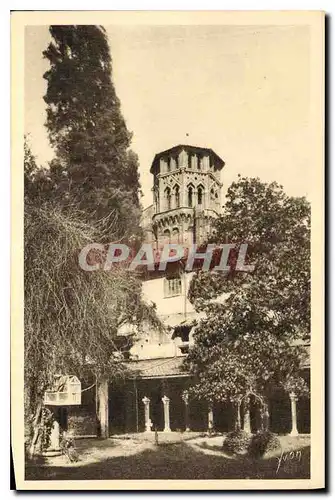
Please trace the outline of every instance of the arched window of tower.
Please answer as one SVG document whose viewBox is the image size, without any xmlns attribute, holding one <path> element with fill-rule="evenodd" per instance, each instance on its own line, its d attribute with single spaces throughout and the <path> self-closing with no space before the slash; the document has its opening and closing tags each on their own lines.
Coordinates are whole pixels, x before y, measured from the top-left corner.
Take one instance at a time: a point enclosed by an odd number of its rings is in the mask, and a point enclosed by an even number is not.
<svg viewBox="0 0 335 500">
<path fill-rule="evenodd" d="M 199 186 L 197 190 L 197 203 L 200 208 L 203 204 L 203 187 L 201 186 Z"/>
<path fill-rule="evenodd" d="M 167 244 L 171 242 L 171 236 L 170 231 L 169 229 L 165 229 L 163 233 L 164 239 L 164 244 Z"/>
<path fill-rule="evenodd" d="M 179 229 L 177 228 L 173 228 L 172 233 L 172 243 L 179 243 Z"/>
<path fill-rule="evenodd" d="M 190 186 L 188 188 L 188 207 L 193 207 L 193 188 L 194 187 Z"/>
<path fill-rule="evenodd" d="M 171 190 L 168 186 L 165 190 L 166 209 L 169 210 L 171 209 Z"/>
</svg>

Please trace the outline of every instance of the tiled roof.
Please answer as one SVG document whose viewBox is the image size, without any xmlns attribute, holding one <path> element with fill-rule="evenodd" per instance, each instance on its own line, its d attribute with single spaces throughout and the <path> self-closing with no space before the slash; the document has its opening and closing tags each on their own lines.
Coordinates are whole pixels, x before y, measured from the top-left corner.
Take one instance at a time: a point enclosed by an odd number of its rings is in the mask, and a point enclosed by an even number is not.
<svg viewBox="0 0 335 500">
<path fill-rule="evenodd" d="M 188 376 L 187 372 L 182 370 L 182 365 L 185 358 L 181 356 L 170 358 L 148 359 L 136 361 L 131 361 L 126 364 L 128 368 L 131 373 L 129 378 L 152 378 L 173 377 Z"/>
</svg>

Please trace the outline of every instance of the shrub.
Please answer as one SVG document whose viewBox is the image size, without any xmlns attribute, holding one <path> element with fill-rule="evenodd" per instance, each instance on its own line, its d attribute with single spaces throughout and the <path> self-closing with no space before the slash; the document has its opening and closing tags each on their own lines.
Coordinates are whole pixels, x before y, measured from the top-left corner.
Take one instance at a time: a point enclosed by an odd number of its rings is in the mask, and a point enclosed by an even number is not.
<svg viewBox="0 0 335 500">
<path fill-rule="evenodd" d="M 277 436 L 269 431 L 260 431 L 253 436 L 250 442 L 248 451 L 250 456 L 257 457 L 262 457 L 266 453 L 274 450 L 281 447 L 280 442 Z"/>
<path fill-rule="evenodd" d="M 242 430 L 236 430 L 227 434 L 227 435 L 223 443 L 223 451 L 229 454 L 241 454 L 247 451 L 250 441 L 250 435 Z"/>
</svg>

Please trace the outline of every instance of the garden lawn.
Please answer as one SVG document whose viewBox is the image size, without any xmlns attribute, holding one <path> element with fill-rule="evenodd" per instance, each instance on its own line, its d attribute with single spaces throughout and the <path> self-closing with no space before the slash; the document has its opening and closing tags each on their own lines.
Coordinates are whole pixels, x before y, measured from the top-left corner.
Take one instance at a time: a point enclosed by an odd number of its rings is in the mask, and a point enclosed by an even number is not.
<svg viewBox="0 0 335 500">
<path fill-rule="evenodd" d="M 176 443 L 162 443 L 157 446 L 151 442 L 144 442 L 132 440 L 86 440 L 78 441 L 78 451 L 82 460 L 74 464 L 68 463 L 66 458 L 62 456 L 49 459 L 43 464 L 31 464 L 26 467 L 26 480 L 68 480 L 132 479 L 271 479 L 310 478 L 310 454 L 309 437 L 302 437 L 292 438 L 285 436 L 280 438 L 282 443 L 283 455 L 287 460 L 280 460 L 280 453 L 274 456 L 255 460 L 248 457 L 228 457 L 220 451 L 219 438 L 207 438 L 205 447 L 199 438 L 193 440 Z M 301 459 L 297 459 L 289 454 L 294 450 L 301 450 Z"/>
</svg>

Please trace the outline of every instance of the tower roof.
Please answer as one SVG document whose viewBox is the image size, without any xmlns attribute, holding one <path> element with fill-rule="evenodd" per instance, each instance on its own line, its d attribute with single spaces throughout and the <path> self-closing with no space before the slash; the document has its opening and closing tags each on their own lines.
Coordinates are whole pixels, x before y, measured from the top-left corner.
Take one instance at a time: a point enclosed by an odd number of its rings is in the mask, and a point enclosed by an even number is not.
<svg viewBox="0 0 335 500">
<path fill-rule="evenodd" d="M 225 164 L 221 157 L 218 156 L 212 149 L 198 146 L 186 145 L 180 144 L 156 154 L 152 163 L 150 170 L 151 173 L 154 173 L 155 167 L 161 156 L 167 155 L 171 153 L 175 153 L 179 152 L 183 150 L 198 154 L 201 153 L 206 153 L 210 155 L 214 159 L 216 164 L 219 169 L 222 169 Z"/>
</svg>

